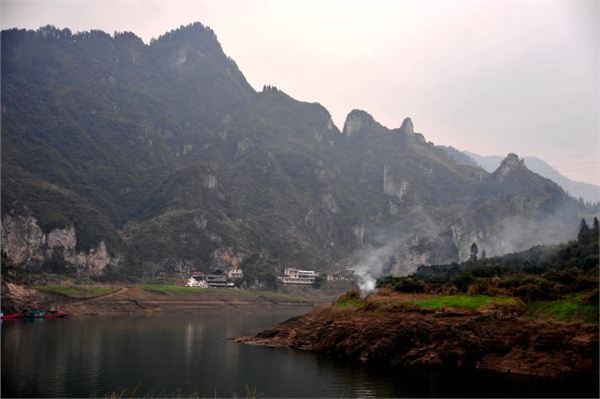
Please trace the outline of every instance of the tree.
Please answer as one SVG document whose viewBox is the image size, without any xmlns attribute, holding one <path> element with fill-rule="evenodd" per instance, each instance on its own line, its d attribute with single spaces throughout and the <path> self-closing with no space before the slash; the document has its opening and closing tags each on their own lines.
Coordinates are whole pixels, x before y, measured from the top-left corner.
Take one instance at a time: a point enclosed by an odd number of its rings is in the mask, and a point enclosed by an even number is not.
<svg viewBox="0 0 600 399">
<path fill-rule="evenodd" d="M 321 276 L 317 276 L 314 281 L 312 285 L 312 287 L 317 289 L 321 287 L 324 282 L 324 278 Z"/>
<path fill-rule="evenodd" d="M 578 240 L 580 243 L 584 243 L 589 241 L 590 234 L 590 230 L 588 225 L 585 219 L 581 219 L 578 235 Z"/>
<path fill-rule="evenodd" d="M 482 249 L 481 257 L 482 261 L 484 259 L 486 259 L 486 250 L 484 249 Z"/>
<path fill-rule="evenodd" d="M 600 227 L 599 222 L 597 217 L 594 217 L 593 222 L 593 229 L 592 227 L 593 236 L 594 238 L 598 238 L 598 236 L 600 233 Z"/>
<path fill-rule="evenodd" d="M 470 260 L 475 261 L 477 260 L 478 248 L 477 244 L 474 241 L 473 243 L 470 250 L 471 252 Z"/>
</svg>

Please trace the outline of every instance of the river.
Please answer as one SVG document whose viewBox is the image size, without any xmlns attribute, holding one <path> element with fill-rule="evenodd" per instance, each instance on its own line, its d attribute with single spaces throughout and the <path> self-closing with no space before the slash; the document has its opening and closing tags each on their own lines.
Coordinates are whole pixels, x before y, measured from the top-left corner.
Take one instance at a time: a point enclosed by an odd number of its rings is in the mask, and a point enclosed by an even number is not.
<svg viewBox="0 0 600 399">
<path fill-rule="evenodd" d="M 474 372 L 408 370 L 368 367 L 321 355 L 279 348 L 256 347 L 233 342 L 227 338 L 258 332 L 262 328 L 305 312 L 309 309 L 258 310 L 230 309 L 203 313 L 155 316 L 85 317 L 62 320 L 16 321 L 2 322 L 1 376 L 2 397 L 104 397 L 108 392 L 123 396 L 236 397 L 404 397 L 503 396 L 565 396 L 595 394 L 587 384 L 552 382 L 530 378 Z"/>
</svg>

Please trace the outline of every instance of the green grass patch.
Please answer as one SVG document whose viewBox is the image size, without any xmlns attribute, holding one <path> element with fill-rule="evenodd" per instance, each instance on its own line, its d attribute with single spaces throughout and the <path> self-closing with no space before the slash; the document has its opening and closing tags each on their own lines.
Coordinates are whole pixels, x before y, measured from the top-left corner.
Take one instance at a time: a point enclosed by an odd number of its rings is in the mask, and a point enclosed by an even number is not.
<svg viewBox="0 0 600 399">
<path fill-rule="evenodd" d="M 499 304 L 516 305 L 518 302 L 516 298 L 510 297 L 495 297 L 484 295 L 449 295 L 445 296 L 438 296 L 430 298 L 418 300 L 410 302 L 422 308 L 429 308 L 434 309 L 446 307 L 459 308 L 473 309 L 494 304 Z"/>
<path fill-rule="evenodd" d="M 41 286 L 35 286 L 36 289 L 43 292 L 59 294 L 73 298 L 79 299 L 92 298 L 108 294 L 109 294 L 118 290 L 114 287 L 94 286 L 74 286 L 52 285 L 43 285 Z"/>
<path fill-rule="evenodd" d="M 365 305 L 365 301 L 359 298 L 345 296 L 336 301 L 335 305 L 340 308 L 349 309 L 357 309 L 361 308 Z"/>
<path fill-rule="evenodd" d="M 140 284 L 142 285 L 129 286 L 132 287 L 139 288 L 139 289 L 150 292 L 164 294 L 197 294 L 206 290 L 201 288 L 174 285 L 164 284 Z"/>
<path fill-rule="evenodd" d="M 570 297 L 554 301 L 536 301 L 527 305 L 527 315 L 538 318 L 568 322 L 577 321 L 583 321 L 591 323 L 598 323 L 598 319 L 599 305 L 582 304 L 580 296 L 570 296 Z"/>
</svg>

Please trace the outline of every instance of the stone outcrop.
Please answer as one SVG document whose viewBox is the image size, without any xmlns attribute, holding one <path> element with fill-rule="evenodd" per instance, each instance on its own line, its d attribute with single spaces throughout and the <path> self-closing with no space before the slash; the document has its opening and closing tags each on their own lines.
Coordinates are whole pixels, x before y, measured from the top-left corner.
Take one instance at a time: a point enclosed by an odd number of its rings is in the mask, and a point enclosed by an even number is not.
<svg viewBox="0 0 600 399">
<path fill-rule="evenodd" d="M 409 188 L 409 183 L 405 179 L 399 178 L 393 175 L 390 171 L 390 167 L 385 164 L 383 173 L 384 179 L 384 185 L 383 190 L 385 194 L 397 197 L 401 201 L 404 196 Z"/>
<path fill-rule="evenodd" d="M 400 128 L 399 127 L 399 132 L 408 135 L 414 135 L 414 127 L 411 118 L 408 117 L 404 119 L 402 124 Z"/>
<path fill-rule="evenodd" d="M 76 233 L 74 226 L 68 226 L 64 228 L 56 228 L 47 233 L 42 230 L 36 218 L 30 216 L 8 215 L 3 218 L 1 226 L 2 250 L 11 261 L 26 268 L 30 266 L 39 266 L 43 268 L 50 262 L 60 262 L 66 269 L 73 269 L 79 274 L 86 274 L 95 275 L 102 274 L 109 265 L 116 265 L 119 260 L 119 256 L 111 257 L 104 241 L 100 241 L 96 247 L 91 248 L 87 251 L 78 251 Z"/>
<path fill-rule="evenodd" d="M 367 132 L 371 134 L 379 132 L 384 133 L 388 132 L 386 128 L 381 125 L 368 113 L 362 110 L 353 110 L 347 116 L 342 133 L 346 136 L 355 136 L 362 132 Z"/>
<path fill-rule="evenodd" d="M 494 173 L 497 177 L 499 183 L 502 183 L 509 174 L 518 168 L 525 168 L 524 160 L 519 158 L 517 154 L 511 153 L 502 161 L 500 166 Z"/>
</svg>

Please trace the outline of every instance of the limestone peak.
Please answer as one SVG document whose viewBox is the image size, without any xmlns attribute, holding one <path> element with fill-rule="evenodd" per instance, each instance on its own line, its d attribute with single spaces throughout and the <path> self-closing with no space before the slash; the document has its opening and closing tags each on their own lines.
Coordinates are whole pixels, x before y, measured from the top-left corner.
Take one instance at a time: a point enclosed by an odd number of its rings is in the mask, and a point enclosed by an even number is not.
<svg viewBox="0 0 600 399">
<path fill-rule="evenodd" d="M 413 123 L 410 117 L 408 117 L 403 120 L 401 127 L 397 130 L 402 133 L 409 135 L 413 135 L 415 133 Z"/>
<path fill-rule="evenodd" d="M 344 124 L 343 130 L 343 134 L 347 136 L 351 136 L 359 132 L 362 128 L 376 123 L 374 119 L 370 114 L 365 111 L 357 109 L 353 109 L 348 115 Z"/>
</svg>

